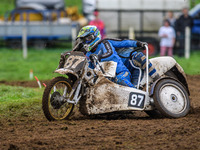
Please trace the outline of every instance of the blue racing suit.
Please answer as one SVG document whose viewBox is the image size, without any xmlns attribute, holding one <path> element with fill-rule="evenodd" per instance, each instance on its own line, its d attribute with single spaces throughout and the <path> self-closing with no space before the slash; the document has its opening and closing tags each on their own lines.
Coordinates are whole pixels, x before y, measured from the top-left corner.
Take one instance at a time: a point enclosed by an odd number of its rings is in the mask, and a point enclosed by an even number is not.
<svg viewBox="0 0 200 150">
<path fill-rule="evenodd" d="M 125 40 L 121 41 L 117 39 L 109 39 L 111 40 L 107 40 L 116 48 L 125 48 L 125 51 L 122 51 L 119 55 L 118 53 L 119 57 L 121 54 L 121 59 L 124 64 L 129 70 L 131 73 L 131 83 L 135 86 L 137 85 L 138 81 L 139 74 L 139 70 L 133 67 L 131 64 L 129 60 L 131 59 L 132 63 L 135 67 L 138 67 L 143 70 L 146 70 L 146 59 L 145 55 L 141 52 L 134 52 L 132 53 L 133 50 L 128 47 L 137 47 L 137 43 L 136 44 L 132 41 L 134 40 Z M 152 77 L 153 80 L 157 78 L 159 76 L 156 70 L 153 66 L 151 62 L 149 61 L 148 67 L 149 71 L 149 76 Z M 134 41 L 136 42 L 138 41 Z"/>
<path fill-rule="evenodd" d="M 137 41 L 131 40 L 113 40 L 105 39 L 100 42 L 99 43 L 93 50 L 86 53 L 87 58 L 88 57 L 92 54 L 97 54 L 100 62 L 109 61 L 113 61 L 117 63 L 116 74 L 116 78 L 115 76 L 114 82 L 118 83 L 119 84 L 131 87 L 135 87 L 131 82 L 131 74 L 129 70 L 124 64 L 121 59 L 118 55 L 115 49 L 115 47 L 119 48 L 126 47 L 137 47 Z M 92 64 L 90 64 L 90 67 L 92 67 Z"/>
</svg>

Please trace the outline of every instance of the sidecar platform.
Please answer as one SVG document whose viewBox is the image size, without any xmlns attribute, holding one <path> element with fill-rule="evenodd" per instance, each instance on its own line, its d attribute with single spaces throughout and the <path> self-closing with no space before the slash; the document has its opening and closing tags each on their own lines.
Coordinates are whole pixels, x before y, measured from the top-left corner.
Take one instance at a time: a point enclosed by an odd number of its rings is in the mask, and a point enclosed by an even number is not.
<svg viewBox="0 0 200 150">
<path fill-rule="evenodd" d="M 85 105 L 86 105 L 86 112 L 85 113 L 89 115 L 96 114 L 101 114 L 106 113 L 119 111 L 134 110 L 144 110 L 147 105 L 149 105 L 148 102 L 149 102 L 149 98 L 144 91 L 116 84 L 107 79 L 103 77 L 99 79 L 95 85 L 96 86 L 91 87 L 88 94 Z"/>
</svg>

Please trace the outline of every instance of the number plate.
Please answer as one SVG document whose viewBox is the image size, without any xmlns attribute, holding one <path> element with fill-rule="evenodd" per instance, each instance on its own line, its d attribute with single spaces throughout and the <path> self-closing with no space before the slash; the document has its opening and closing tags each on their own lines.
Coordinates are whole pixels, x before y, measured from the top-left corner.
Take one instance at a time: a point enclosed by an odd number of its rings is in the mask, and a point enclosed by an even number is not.
<svg viewBox="0 0 200 150">
<path fill-rule="evenodd" d="M 143 94 L 131 92 L 129 96 L 129 99 L 128 106 L 132 107 L 143 108 L 144 108 L 145 95 Z"/>
<path fill-rule="evenodd" d="M 82 69 L 83 69 L 84 62 L 86 58 L 83 56 L 74 55 L 70 55 L 67 59 L 65 63 L 64 68 L 72 70 L 75 72 L 77 72 Z"/>
</svg>

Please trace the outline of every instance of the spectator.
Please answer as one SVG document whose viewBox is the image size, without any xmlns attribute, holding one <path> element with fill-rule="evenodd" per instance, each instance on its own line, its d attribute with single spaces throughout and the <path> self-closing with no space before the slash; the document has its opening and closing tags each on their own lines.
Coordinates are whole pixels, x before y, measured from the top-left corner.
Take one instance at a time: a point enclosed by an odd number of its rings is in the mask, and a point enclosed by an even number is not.
<svg viewBox="0 0 200 150">
<path fill-rule="evenodd" d="M 175 27 L 176 17 L 175 19 L 174 15 L 172 11 L 168 11 L 167 16 L 167 18 L 166 19 L 171 23 L 169 24 L 173 27 Z"/>
<path fill-rule="evenodd" d="M 99 18 L 99 13 L 96 9 L 94 12 L 95 19 L 89 22 L 89 25 L 93 25 L 97 27 L 99 30 L 101 34 L 101 38 L 104 39 L 106 36 L 105 26 L 104 22 L 100 19 Z"/>
<path fill-rule="evenodd" d="M 177 20 L 175 24 L 176 33 L 177 37 L 177 41 L 179 46 L 178 53 L 179 56 L 183 56 L 184 52 L 185 40 L 185 29 L 186 27 L 190 27 L 190 29 L 192 28 L 193 24 L 193 20 L 191 16 L 189 16 L 188 12 L 188 8 L 183 8 L 182 10 L 182 14 Z"/>
<path fill-rule="evenodd" d="M 158 34 L 161 39 L 160 44 L 160 55 L 163 56 L 165 55 L 166 51 L 168 52 L 168 56 L 173 56 L 173 48 L 175 41 L 175 32 L 174 28 L 170 26 L 170 22 L 166 19 L 165 21 L 164 19 L 164 24 L 159 30 Z"/>
</svg>

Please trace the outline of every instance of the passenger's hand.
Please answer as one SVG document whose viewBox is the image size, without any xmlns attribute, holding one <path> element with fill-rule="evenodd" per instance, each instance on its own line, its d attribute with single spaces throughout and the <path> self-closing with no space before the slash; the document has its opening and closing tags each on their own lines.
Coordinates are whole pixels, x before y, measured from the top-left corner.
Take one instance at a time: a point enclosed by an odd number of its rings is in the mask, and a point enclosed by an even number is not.
<svg viewBox="0 0 200 150">
<path fill-rule="evenodd" d="M 137 47 L 145 47 L 145 45 L 148 46 L 148 43 L 139 41 L 137 41 Z"/>
<path fill-rule="evenodd" d="M 137 41 L 137 47 L 143 47 L 141 48 L 146 49 L 145 46 L 148 46 L 148 43 L 139 41 Z"/>
</svg>

